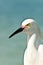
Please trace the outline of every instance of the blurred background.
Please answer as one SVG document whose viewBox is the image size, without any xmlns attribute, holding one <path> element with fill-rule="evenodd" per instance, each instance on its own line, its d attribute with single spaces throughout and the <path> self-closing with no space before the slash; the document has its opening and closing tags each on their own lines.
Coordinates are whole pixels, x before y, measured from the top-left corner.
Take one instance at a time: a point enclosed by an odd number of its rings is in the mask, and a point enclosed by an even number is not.
<svg viewBox="0 0 43 65">
<path fill-rule="evenodd" d="M 21 33 L 17 35 L 10 39 L 8 38 L 10 34 L 16 30 L 16 29 L 20 27 L 22 21 L 27 18 L 32 18 L 36 20 L 39 25 L 42 32 L 43 32 L 43 0 L 0 0 L 0 65 L 23 65 L 23 57 L 24 51 L 26 47 L 26 41 L 27 35 L 23 33 L 21 35 Z"/>
</svg>

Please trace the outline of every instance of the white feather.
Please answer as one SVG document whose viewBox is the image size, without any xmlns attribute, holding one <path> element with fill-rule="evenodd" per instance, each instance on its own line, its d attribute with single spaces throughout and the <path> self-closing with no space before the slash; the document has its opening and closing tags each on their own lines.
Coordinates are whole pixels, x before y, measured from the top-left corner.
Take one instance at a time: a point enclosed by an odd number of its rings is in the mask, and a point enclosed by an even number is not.
<svg viewBox="0 0 43 65">
<path fill-rule="evenodd" d="M 24 54 L 24 65 L 43 65 L 43 45 L 40 44 L 36 50 L 37 42 L 39 45 L 38 40 L 40 39 L 38 38 L 43 39 L 43 37 L 40 30 L 39 26 L 35 23 L 34 24 L 35 20 L 31 19 L 27 19 L 23 21 L 22 26 L 24 26 L 29 23 L 31 24 L 32 22 L 32 25 L 30 29 L 27 29 L 27 31 L 25 29 L 26 33 L 28 31 L 28 36 L 27 47 Z M 30 35 L 30 33 L 31 33 L 31 34 Z M 35 47 L 35 45 L 36 45 L 36 46 Z"/>
</svg>

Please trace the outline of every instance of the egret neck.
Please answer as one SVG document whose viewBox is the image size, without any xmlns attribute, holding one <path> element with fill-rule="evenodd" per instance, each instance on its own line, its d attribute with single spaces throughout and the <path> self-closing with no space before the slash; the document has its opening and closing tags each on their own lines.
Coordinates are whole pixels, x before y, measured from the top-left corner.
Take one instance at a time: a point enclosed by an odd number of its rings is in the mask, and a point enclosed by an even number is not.
<svg viewBox="0 0 43 65">
<path fill-rule="evenodd" d="M 37 38 L 36 34 L 32 34 L 30 37 L 28 34 L 27 41 L 27 46 L 24 56 L 24 65 L 29 65 L 27 64 L 34 65 L 36 60 L 37 54 L 37 49 L 36 49 L 34 44 L 38 43 L 37 42 Z M 26 61 L 26 62 L 25 63 L 25 61 Z"/>
<path fill-rule="evenodd" d="M 38 38 L 36 34 L 34 32 L 30 37 L 28 34 L 27 39 L 27 48 L 32 49 L 34 47 L 35 49 L 35 45 L 36 45 L 38 41 L 37 37 Z"/>
</svg>

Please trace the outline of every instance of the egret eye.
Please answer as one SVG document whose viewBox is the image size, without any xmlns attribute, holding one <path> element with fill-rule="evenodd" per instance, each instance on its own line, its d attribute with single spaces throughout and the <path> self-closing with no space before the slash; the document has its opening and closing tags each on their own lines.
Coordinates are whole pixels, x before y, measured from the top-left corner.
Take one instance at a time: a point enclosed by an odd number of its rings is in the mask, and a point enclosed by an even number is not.
<svg viewBox="0 0 43 65">
<path fill-rule="evenodd" d="M 30 27 L 30 23 L 26 25 L 26 27 Z"/>
</svg>

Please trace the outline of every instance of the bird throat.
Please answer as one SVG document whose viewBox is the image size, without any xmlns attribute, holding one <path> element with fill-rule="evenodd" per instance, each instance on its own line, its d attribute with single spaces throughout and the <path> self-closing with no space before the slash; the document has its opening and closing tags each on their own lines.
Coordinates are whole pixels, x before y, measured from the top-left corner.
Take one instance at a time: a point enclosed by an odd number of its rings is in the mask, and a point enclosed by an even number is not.
<svg viewBox="0 0 43 65">
<path fill-rule="evenodd" d="M 37 40 L 38 36 L 37 38 L 36 34 L 33 34 L 29 36 L 28 34 L 27 41 L 27 47 L 32 49 L 34 47 L 36 49 L 38 49 L 38 38 Z"/>
</svg>

